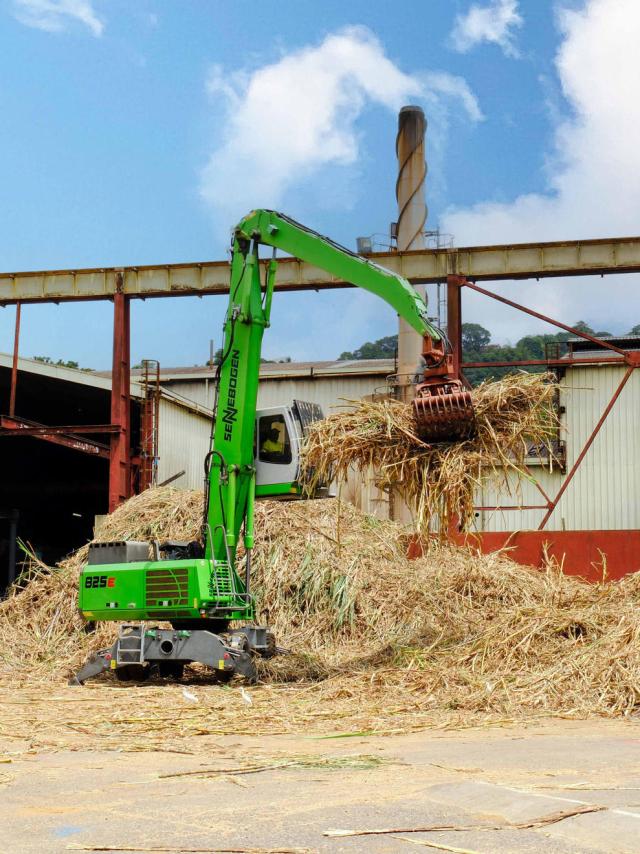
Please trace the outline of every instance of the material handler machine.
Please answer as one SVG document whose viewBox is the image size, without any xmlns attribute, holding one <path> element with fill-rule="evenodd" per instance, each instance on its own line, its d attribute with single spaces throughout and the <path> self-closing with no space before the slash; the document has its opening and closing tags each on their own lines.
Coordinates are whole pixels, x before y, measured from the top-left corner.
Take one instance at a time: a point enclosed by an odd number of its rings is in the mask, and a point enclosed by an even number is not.
<svg viewBox="0 0 640 854">
<path fill-rule="evenodd" d="M 218 366 L 211 447 L 205 459 L 205 500 L 200 541 L 188 543 L 111 542 L 90 544 L 88 562 L 80 576 L 79 607 L 85 621 L 120 621 L 119 635 L 112 647 L 94 653 L 71 681 L 76 685 L 106 670 L 113 670 L 119 679 L 145 679 L 154 668 L 162 675 L 180 678 L 185 664 L 198 661 L 212 669 L 218 681 L 227 681 L 237 673 L 252 682 L 255 678 L 254 655 L 271 656 L 278 650 L 268 626 L 256 624 L 256 605 L 251 590 L 251 556 L 254 543 L 254 510 L 256 497 L 285 499 L 310 497 L 300 474 L 300 446 L 309 423 L 323 416 L 317 405 L 294 401 L 293 405 L 256 412 L 262 336 L 269 323 L 277 267 L 276 250 L 282 250 L 342 280 L 378 295 L 423 337 L 423 352 L 413 404 L 420 436 L 424 441 L 447 442 L 465 439 L 474 431 L 474 418 L 470 395 L 454 372 L 451 350 L 445 335 L 428 321 L 426 302 L 406 280 L 275 211 L 257 209 L 244 218 L 234 230 L 229 303 L 225 319 L 223 356 Z M 273 248 L 262 280 L 259 250 L 261 245 Z M 236 552 L 241 534 L 244 541 L 244 569 Z M 173 628 L 159 628 L 158 623 L 167 623 Z"/>
</svg>

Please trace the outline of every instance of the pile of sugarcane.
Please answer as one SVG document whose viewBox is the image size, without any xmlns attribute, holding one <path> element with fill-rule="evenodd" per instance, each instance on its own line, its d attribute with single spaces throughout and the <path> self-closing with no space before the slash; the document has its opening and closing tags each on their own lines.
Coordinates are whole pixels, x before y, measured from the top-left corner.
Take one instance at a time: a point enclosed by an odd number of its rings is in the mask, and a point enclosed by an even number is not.
<svg viewBox="0 0 640 854">
<path fill-rule="evenodd" d="M 490 486 L 511 492 L 524 472 L 524 463 L 530 448 L 550 448 L 559 430 L 553 403 L 558 387 L 548 374 L 517 373 L 496 381 L 484 383 L 472 391 L 476 430 L 471 438 L 455 443 L 427 443 L 419 438 L 412 406 L 392 399 L 352 401 L 341 411 L 311 425 L 304 450 L 303 468 L 311 485 L 319 481 L 345 480 L 353 470 L 367 477 L 371 472 L 377 486 L 385 491 L 399 493 L 412 510 L 418 530 L 427 532 L 436 518 L 441 531 L 445 532 L 453 521 L 464 530 L 469 527 L 474 515 L 474 495 L 479 488 Z"/>
<path fill-rule="evenodd" d="M 294 502 L 260 502 L 257 509 L 253 580 L 259 610 L 266 609 L 279 643 L 291 652 L 261 664 L 262 685 L 255 688 L 249 729 L 253 732 L 313 726 L 344 729 L 411 728 L 449 721 L 557 714 L 576 716 L 632 714 L 640 710 L 640 573 L 615 583 L 590 584 L 566 576 L 552 563 L 542 571 L 516 565 L 505 554 L 479 555 L 467 549 L 435 543 L 424 556 L 410 561 L 405 553 L 410 531 L 398 523 L 376 519 L 343 502 L 332 499 Z M 233 731 L 238 724 L 238 688 L 216 685 L 196 667 L 186 672 L 203 705 L 183 716 L 183 694 L 168 683 L 145 689 L 145 713 L 136 724 L 130 714 L 136 688 L 125 688 L 107 674 L 68 696 L 60 693 L 67 678 L 91 651 L 110 642 L 117 627 L 112 623 L 99 624 L 95 632 L 87 634 L 76 608 L 78 574 L 86 558 L 86 546 L 55 568 L 33 565 L 0 609 L 0 730 L 5 700 L 34 684 L 46 702 L 32 705 L 42 727 L 50 726 L 50 739 L 68 738 L 59 725 L 67 714 L 72 732 L 78 719 L 77 703 L 87 696 L 87 712 L 125 721 L 120 735 L 143 743 L 151 727 L 159 726 L 158 738 L 186 738 L 192 725 L 200 731 Z M 154 488 L 122 505 L 99 529 L 102 540 L 159 538 L 192 539 L 199 535 L 202 493 Z M 13 733 L 21 725 L 8 705 L 7 724 Z M 109 725 L 109 738 L 116 738 L 115 728 Z"/>
</svg>

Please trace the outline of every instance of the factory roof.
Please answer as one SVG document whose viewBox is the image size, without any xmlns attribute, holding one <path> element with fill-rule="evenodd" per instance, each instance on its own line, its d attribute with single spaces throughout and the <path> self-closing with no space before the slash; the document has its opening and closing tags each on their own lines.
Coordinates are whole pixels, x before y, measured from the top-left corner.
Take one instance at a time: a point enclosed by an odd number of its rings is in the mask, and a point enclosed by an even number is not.
<svg viewBox="0 0 640 854">
<path fill-rule="evenodd" d="M 364 376 L 369 375 L 386 376 L 395 372 L 395 363 L 393 359 L 372 359 L 368 360 L 346 360 L 287 362 L 263 362 L 260 366 L 260 378 L 266 380 L 313 376 L 326 376 L 341 375 Z M 181 381 L 179 382 L 199 381 L 215 378 L 216 368 L 208 366 L 174 367 L 161 367 L 160 373 L 162 382 Z M 136 378 L 141 376 L 142 368 L 131 369 L 131 375 Z M 96 372 L 97 376 L 109 378 L 112 372 Z"/>
<path fill-rule="evenodd" d="M 625 336 L 610 336 L 595 336 L 600 340 L 608 342 L 623 349 L 630 350 L 640 350 L 640 336 L 627 335 Z M 568 339 L 567 342 L 574 351 L 595 350 L 605 349 L 584 338 L 579 337 Z"/>
<path fill-rule="evenodd" d="M 20 375 L 28 374 L 33 378 L 33 382 L 40 382 L 40 388 L 44 388 L 43 383 L 50 385 L 51 380 L 57 381 L 75 386 L 83 386 L 103 392 L 111 393 L 111 372 L 100 372 L 77 369 L 29 358 L 20 357 L 18 361 L 18 393 L 20 393 L 21 385 L 25 377 Z M 163 388 L 160 393 L 162 397 L 181 407 L 208 418 L 211 413 L 210 409 L 194 402 Z M 8 375 L 12 368 L 13 355 L 5 353 L 0 353 L 0 373 L 3 377 Z M 143 388 L 138 380 L 139 376 L 131 376 L 130 392 L 133 398 L 142 398 L 144 394 Z M 4 379 L 0 383 L 0 388 L 3 384 Z"/>
<path fill-rule="evenodd" d="M 18 371 L 52 378 L 67 382 L 110 390 L 111 386 L 110 375 L 66 367 L 29 358 L 19 357 L 18 362 Z M 13 355 L 5 353 L 0 353 L 0 369 L 12 369 Z"/>
<path fill-rule="evenodd" d="M 597 344 L 586 339 L 580 338 L 573 338 L 566 341 L 569 346 L 569 352 L 562 358 L 571 358 L 575 356 L 578 360 L 582 358 L 596 358 L 604 362 L 614 359 L 621 359 L 620 354 L 613 350 Z M 640 337 L 636 336 L 598 336 L 600 340 L 606 341 L 623 350 L 630 351 L 635 351 L 640 350 Z"/>
</svg>

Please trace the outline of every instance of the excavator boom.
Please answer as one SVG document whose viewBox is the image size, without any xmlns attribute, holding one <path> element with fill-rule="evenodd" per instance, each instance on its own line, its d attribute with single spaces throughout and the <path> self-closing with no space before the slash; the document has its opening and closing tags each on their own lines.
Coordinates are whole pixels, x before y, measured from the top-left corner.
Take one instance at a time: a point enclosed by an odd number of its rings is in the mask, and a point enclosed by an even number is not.
<svg viewBox="0 0 640 854">
<path fill-rule="evenodd" d="M 425 301 L 406 279 L 349 250 L 330 239 L 300 224 L 283 214 L 269 210 L 258 210 L 250 213 L 238 225 L 235 233 L 237 239 L 265 244 L 284 251 L 333 275 L 337 280 L 349 282 L 382 298 L 423 338 L 422 359 L 422 381 L 417 384 L 413 406 L 419 437 L 428 442 L 460 441 L 474 434 L 475 422 L 472 401 L 468 390 L 454 370 L 451 348 L 444 334 L 430 322 Z"/>
<path fill-rule="evenodd" d="M 292 255 L 329 273 L 338 281 L 344 281 L 371 292 L 385 301 L 421 335 L 429 334 L 434 340 L 441 340 L 441 332 L 429 322 L 426 303 L 407 280 L 364 257 L 360 256 L 330 239 L 296 222 L 284 214 L 269 210 L 257 210 L 248 215 L 236 226 L 235 237 L 268 245 Z"/>
</svg>

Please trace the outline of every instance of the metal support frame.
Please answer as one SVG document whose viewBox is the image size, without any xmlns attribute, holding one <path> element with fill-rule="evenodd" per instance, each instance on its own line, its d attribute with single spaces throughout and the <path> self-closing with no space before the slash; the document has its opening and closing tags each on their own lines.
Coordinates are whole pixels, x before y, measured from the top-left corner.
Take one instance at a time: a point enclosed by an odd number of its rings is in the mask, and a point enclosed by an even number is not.
<svg viewBox="0 0 640 854">
<path fill-rule="evenodd" d="M 609 342 L 603 340 L 561 322 L 506 298 L 493 292 L 466 281 L 458 280 L 460 284 L 465 286 L 472 290 L 489 297 L 529 315 L 562 329 L 576 336 L 587 340 L 599 346 L 616 352 L 622 356 L 627 360 L 629 356 L 628 351 L 618 347 Z"/>
<path fill-rule="evenodd" d="M 640 353 L 627 351 L 609 342 L 563 323 L 470 282 L 458 276 L 447 276 L 447 330 L 455 358 L 459 357 L 460 368 L 508 367 L 542 365 L 550 367 L 566 367 L 582 364 L 606 364 L 627 365 L 627 370 L 564 480 L 555 497 L 551 498 L 534 477 L 535 486 L 545 499 L 545 504 L 537 505 L 497 506 L 478 506 L 476 510 L 528 510 L 539 509 L 547 511 L 538 527 L 538 532 L 542 532 L 572 480 L 618 399 L 634 370 L 640 366 Z M 463 286 L 582 338 L 606 350 L 615 352 L 616 356 L 576 358 L 508 361 L 496 363 L 488 362 L 462 362 L 462 338 L 461 291 Z M 517 532 L 520 539 L 525 545 L 524 552 L 529 538 L 534 536 L 534 532 Z M 487 544 L 496 539 L 497 535 L 487 537 Z M 452 531 L 452 538 L 458 540 L 457 531 Z M 581 532 L 564 532 L 579 536 Z M 510 537 L 516 534 L 511 532 Z"/>
<path fill-rule="evenodd" d="M 131 399 L 130 394 L 130 303 L 123 291 L 123 275 L 119 272 L 114 302 L 113 354 L 111 404 L 111 423 L 119 429 L 111 436 L 110 449 L 109 492 L 109 513 L 121 503 L 133 494 L 131 479 L 130 416 Z"/>
<path fill-rule="evenodd" d="M 488 368 L 542 366 L 550 367 L 562 367 L 573 366 L 582 364 L 586 365 L 603 364 L 626 364 L 626 359 L 622 357 L 594 357 L 574 358 L 569 357 L 565 358 L 559 358 L 501 361 L 492 362 L 490 361 L 462 362 L 461 368 Z"/>
<path fill-rule="evenodd" d="M 474 509 L 480 511 L 502 511 L 527 510 L 548 509 L 549 504 L 541 504 L 539 505 L 489 505 L 475 506 Z"/>
<path fill-rule="evenodd" d="M 143 360 L 142 384 L 144 392 L 141 410 L 141 420 L 139 484 L 138 483 L 140 493 L 157 482 L 159 437 L 160 373 L 160 363 L 156 360 Z"/>
<path fill-rule="evenodd" d="M 16 303 L 15 327 L 9 405 L 9 416 L 0 416 L 0 438 L 12 436 L 33 437 L 93 456 L 109 459 L 109 512 L 133 494 L 132 467 L 140 463 L 140 457 L 132 458 L 130 443 L 130 308 L 129 299 L 124 293 L 124 275 L 120 271 L 116 276 L 116 292 L 113 299 L 114 303 L 113 361 L 111 401 L 111 423 L 104 425 L 45 425 L 22 418 L 15 418 L 21 318 L 21 302 Z M 110 445 L 84 438 L 85 434 L 111 434 Z M 157 426 L 157 410 L 160 402 L 156 400 L 154 421 Z M 157 458 L 157 439 L 154 453 Z"/>
<path fill-rule="evenodd" d="M 447 332 L 452 345 L 455 368 L 531 366 L 566 367 L 582 364 L 627 364 L 627 371 L 555 498 L 550 500 L 536 481 L 536 486 L 545 498 L 547 513 L 539 528 L 544 527 L 582 462 L 634 369 L 640 366 L 638 356 L 471 283 L 465 275 L 477 280 L 513 280 L 532 278 L 637 272 L 640 268 L 640 237 L 603 240 L 466 248 L 451 250 L 383 253 L 370 257 L 416 283 L 447 281 Z M 228 262 L 210 262 L 204 264 L 39 272 L 0 274 L 0 305 L 17 304 L 9 414 L 15 414 L 21 304 L 25 302 L 110 299 L 114 300 L 114 335 L 111 407 L 111 425 L 105 425 L 101 432 L 112 432 L 110 445 L 109 511 L 132 494 L 131 468 L 141 461 L 131 458 L 130 439 L 130 324 L 129 299 L 168 296 L 181 296 L 228 293 Z M 616 354 L 605 358 L 600 357 L 465 363 L 462 359 L 461 288 L 466 287 L 574 334 Z M 347 287 L 347 283 L 332 279 L 296 259 L 283 259 L 277 290 L 297 290 Z M 68 429 L 41 425 L 30 434 L 50 439 L 67 437 Z M 74 433 L 89 432 L 89 427 L 73 426 Z"/>
<path fill-rule="evenodd" d="M 111 424 L 93 425 L 59 425 L 51 426 L 42 424 L 22 418 L 13 418 L 9 416 L 0 416 L 0 436 L 6 435 L 39 436 L 62 435 L 71 433 L 86 434 L 110 434 L 119 432 L 120 428 L 116 425 Z"/>
<path fill-rule="evenodd" d="M 22 418 L 13 418 L 9 416 L 0 416 L 0 438 L 15 437 L 31 437 L 43 440 L 94 456 L 110 459 L 110 447 L 103 443 L 83 438 L 83 434 L 110 434 L 120 431 L 116 425 L 81 425 L 47 426 Z"/>
<path fill-rule="evenodd" d="M 543 278 L 640 272 L 640 236 L 604 239 L 428 249 L 403 252 L 391 251 L 370 254 L 370 259 L 407 279 L 413 284 L 440 283 L 451 273 L 475 281 L 538 279 Z M 124 292 L 130 297 L 143 299 L 170 296 L 189 296 L 211 294 L 227 294 L 229 290 L 229 260 L 176 264 L 140 265 L 128 267 L 54 270 L 0 273 L 0 305 L 41 301 L 110 300 L 118 290 L 118 278 L 123 279 Z M 314 290 L 349 287 L 348 283 L 333 277 L 315 266 L 292 257 L 281 259 L 275 291 Z"/>
<path fill-rule="evenodd" d="M 13 355 L 10 394 L 9 413 L 11 416 L 15 415 L 16 394 L 19 351 L 20 322 L 21 320 L 21 302 L 16 304 L 15 326 Z"/>
</svg>

